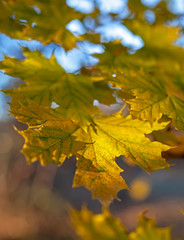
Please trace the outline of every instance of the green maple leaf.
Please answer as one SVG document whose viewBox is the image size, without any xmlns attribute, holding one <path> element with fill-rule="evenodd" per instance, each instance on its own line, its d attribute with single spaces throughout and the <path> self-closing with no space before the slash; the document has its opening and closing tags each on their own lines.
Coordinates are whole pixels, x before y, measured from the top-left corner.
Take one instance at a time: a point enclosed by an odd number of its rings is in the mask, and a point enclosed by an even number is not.
<svg viewBox="0 0 184 240">
<path fill-rule="evenodd" d="M 106 82 L 99 81 L 95 78 L 82 75 L 77 75 L 65 72 L 62 68 L 56 61 L 54 57 L 49 60 L 44 58 L 43 54 L 36 52 L 34 53 L 30 52 L 26 54 L 28 58 L 24 61 L 21 62 L 17 60 L 7 59 L 2 62 L 2 68 L 5 69 L 7 74 L 17 77 L 26 82 L 26 84 L 21 84 L 19 88 L 5 91 L 6 94 L 14 98 L 22 98 L 23 96 L 43 106 L 50 107 L 53 101 L 58 104 L 63 116 L 70 119 L 84 127 L 93 121 L 94 114 L 99 114 L 100 112 L 93 104 L 93 100 L 97 99 L 101 102 L 108 104 L 112 103 L 116 100 L 112 96 L 113 91 L 107 86 Z M 14 107 L 12 104 L 12 110 Z"/>
<path fill-rule="evenodd" d="M 47 43 L 53 42 L 61 44 L 64 48 L 69 49 L 74 47 L 77 39 L 72 33 L 65 28 L 66 24 L 67 24 L 73 19 L 80 19 L 84 17 L 83 14 L 75 11 L 71 8 L 66 5 L 66 1 L 54 0 L 49 0 L 45 1 L 39 0 L 30 0 L 26 1 L 22 0 L 17 0 L 15 5 L 11 5 L 10 10 L 12 14 L 15 14 L 16 20 L 23 19 L 27 21 L 23 30 L 21 38 L 30 39 L 30 38 L 38 40 L 46 44 Z M 33 8 L 37 7 L 37 11 Z"/>
<path fill-rule="evenodd" d="M 17 38 L 20 37 L 20 32 L 22 32 L 24 25 L 14 19 L 10 11 L 9 10 L 9 6 L 13 4 L 12 1 L 3 1 L 1 0 L 0 3 L 0 22 L 1 30 L 0 28 L 1 33 L 3 33 L 9 35 L 11 37 Z"/>
<path fill-rule="evenodd" d="M 184 84 L 183 79 L 184 75 L 183 68 L 183 49 L 171 44 L 177 39 L 178 33 L 178 29 L 159 25 L 152 26 L 148 24 L 141 25 L 140 22 L 135 20 L 134 24 L 131 25 L 134 30 L 133 32 L 140 35 L 143 39 L 145 43 L 145 46 L 134 54 L 130 54 L 122 47 L 115 44 L 108 45 L 104 56 L 101 56 L 101 61 L 99 65 L 99 69 L 105 75 L 109 82 L 121 88 L 125 92 L 130 93 L 133 97 L 128 99 L 124 98 L 131 106 L 130 113 L 139 119 L 148 120 L 152 123 L 160 118 L 164 114 L 173 119 L 174 126 L 184 131 L 184 115 L 183 111 L 184 105 Z M 108 62 L 110 65 L 110 73 L 106 66 Z M 113 78 L 111 73 L 116 73 L 117 77 Z"/>
<path fill-rule="evenodd" d="M 168 2 L 166 1 L 161 1 L 154 6 L 154 7 L 152 6 L 151 8 L 147 7 L 143 4 L 142 4 L 141 0 L 129 0 L 128 3 L 128 7 L 130 11 L 130 17 L 133 13 L 134 18 L 125 19 L 125 22 L 132 22 L 131 25 L 135 19 L 138 20 L 144 24 L 147 21 L 145 15 L 146 10 L 150 10 L 155 16 L 155 19 L 157 23 L 161 23 L 161 24 L 166 21 L 171 20 L 175 17 L 175 14 L 171 13 L 168 9 L 168 5 L 167 7 Z"/>
</svg>

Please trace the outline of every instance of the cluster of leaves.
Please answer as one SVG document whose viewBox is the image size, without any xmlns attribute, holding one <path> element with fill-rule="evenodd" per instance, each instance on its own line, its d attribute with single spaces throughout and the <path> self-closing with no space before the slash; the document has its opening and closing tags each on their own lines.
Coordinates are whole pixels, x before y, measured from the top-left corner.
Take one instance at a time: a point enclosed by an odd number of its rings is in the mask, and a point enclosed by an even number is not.
<svg viewBox="0 0 184 240">
<path fill-rule="evenodd" d="M 115 163 L 115 158 L 122 155 L 135 164 L 146 170 L 151 171 L 169 167 L 168 163 L 162 156 L 162 152 L 167 150 L 171 147 L 158 141 L 152 141 L 146 136 L 154 131 L 164 129 L 171 120 L 175 128 L 184 130 L 184 94 L 183 49 L 176 46 L 172 43 L 179 37 L 179 28 L 173 27 L 163 24 L 175 17 L 167 9 L 163 2 L 158 6 L 152 9 L 158 21 L 152 24 L 146 21 L 144 16 L 145 8 L 138 0 L 129 1 L 130 14 L 123 22 L 133 33 L 140 36 L 144 42 L 144 46 L 133 54 L 130 49 L 124 47 L 117 41 L 105 44 L 105 52 L 99 56 L 99 64 L 85 70 L 81 69 L 81 74 L 67 73 L 57 62 L 54 56 L 47 60 L 40 52 L 32 52 L 25 50 L 26 60 L 21 62 L 15 59 L 6 59 L 0 63 L 0 68 L 13 77 L 17 77 L 24 81 L 18 88 L 6 90 L 5 93 L 12 98 L 10 112 L 20 121 L 28 125 L 28 129 L 19 133 L 25 138 L 25 143 L 22 151 L 26 156 L 29 163 L 38 160 L 43 164 L 53 162 L 59 165 L 63 163 L 66 157 L 75 155 L 77 159 L 77 168 L 74 179 L 74 186 L 84 186 L 91 190 L 94 198 L 100 199 L 103 204 L 108 205 L 120 190 L 128 187 L 125 181 L 120 175 L 123 170 Z M 91 31 L 78 38 L 64 28 L 72 19 L 83 20 L 86 16 L 67 6 L 65 1 L 54 0 L 50 1 L 34 0 L 16 0 L 14 1 L 0 1 L 0 22 L 3 27 L 1 31 L 15 38 L 40 40 L 44 43 L 54 42 L 68 49 L 76 45 L 76 40 L 90 39 L 96 42 L 98 35 Z M 164 235 L 166 239 L 170 239 L 167 230 L 165 232 L 149 229 L 149 225 L 155 226 L 142 216 L 140 221 L 148 230 L 149 239 L 158 239 L 155 234 Z M 119 227 L 115 234 L 120 235 L 122 239 L 143 239 L 139 232 L 139 226 L 137 231 L 128 235 L 124 229 Z M 97 106 L 106 109 L 118 105 L 118 111 L 112 114 L 103 113 L 93 104 L 94 98 L 103 104 Z M 114 221 L 106 212 L 100 224 L 107 226 L 108 222 Z M 90 16 L 95 18 L 95 23 L 101 25 L 98 21 L 98 9 Z M 126 117 L 122 111 L 129 106 L 130 114 Z M 89 213 L 85 213 L 89 221 L 96 222 Z M 167 121 L 160 120 L 163 115 L 167 116 Z M 118 16 L 111 15 L 113 19 L 119 21 Z M 53 103 L 58 104 L 56 109 L 51 108 Z M 83 230 L 81 235 L 85 238 L 87 232 Z M 117 104 L 115 96 L 121 99 Z M 99 239 L 101 233 L 95 232 Z M 109 239 L 114 239 L 109 232 Z M 83 214 L 80 220 L 85 220 Z M 119 223 L 114 222 L 116 228 Z"/>
<path fill-rule="evenodd" d="M 72 210 L 72 217 L 73 223 L 76 229 L 78 234 L 80 235 L 81 239 L 86 239 L 93 240 L 91 239 L 104 240 L 120 240 L 118 239 L 125 240 L 156 240 L 154 239 L 161 240 L 171 240 L 171 235 L 169 227 L 165 228 L 158 228 L 156 225 L 154 220 L 146 218 L 144 214 L 139 215 L 138 225 L 135 231 L 128 233 L 125 228 L 121 223 L 121 221 L 115 218 L 106 210 L 102 214 L 94 215 L 88 210 L 84 208 L 81 212 L 79 212 Z"/>
</svg>

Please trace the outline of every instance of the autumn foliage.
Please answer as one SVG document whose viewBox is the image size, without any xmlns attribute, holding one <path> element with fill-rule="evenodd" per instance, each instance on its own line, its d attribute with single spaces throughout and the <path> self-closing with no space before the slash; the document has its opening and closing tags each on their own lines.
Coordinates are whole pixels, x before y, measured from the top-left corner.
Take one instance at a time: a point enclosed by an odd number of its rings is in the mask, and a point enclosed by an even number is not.
<svg viewBox="0 0 184 240">
<path fill-rule="evenodd" d="M 55 58 L 53 49 L 52 56 L 48 59 L 39 51 L 34 51 L 24 48 L 25 61 L 9 58 L 5 58 L 0 64 L 0 68 L 5 71 L 8 75 L 19 78 L 23 81 L 18 88 L 10 89 L 3 91 L 12 98 L 10 105 L 10 113 L 21 122 L 28 125 L 27 130 L 19 131 L 26 141 L 21 152 L 26 156 L 28 162 L 40 161 L 44 165 L 53 162 L 58 165 L 62 164 L 66 157 L 76 156 L 77 162 L 77 168 L 74 179 L 73 186 L 84 186 L 92 192 L 92 196 L 100 200 L 103 206 L 107 207 L 119 191 L 128 188 L 126 181 L 120 174 L 123 170 L 116 163 L 115 158 L 121 156 L 126 157 L 127 161 L 138 166 L 147 171 L 153 171 L 165 168 L 169 169 L 169 163 L 166 158 L 168 150 L 181 144 L 180 140 L 175 141 L 166 132 L 167 127 L 181 131 L 184 131 L 184 64 L 183 60 L 184 50 L 174 43 L 180 35 L 181 28 L 173 27 L 171 23 L 176 16 L 167 10 L 166 3 L 162 2 L 150 10 L 156 15 L 156 21 L 151 23 L 145 19 L 145 13 L 146 7 L 137 0 L 130 0 L 128 4 L 129 12 L 123 20 L 116 14 L 110 14 L 111 20 L 119 22 L 128 28 L 135 36 L 139 36 L 144 44 L 137 50 L 117 39 L 109 42 L 104 41 L 96 29 L 103 25 L 99 20 L 100 11 L 96 5 L 94 12 L 88 14 L 82 13 L 68 6 L 65 1 L 52 0 L 18 0 L 16 1 L 0 1 L 0 16 L 1 32 L 11 37 L 26 40 L 34 39 L 46 44 L 53 42 L 60 45 L 66 50 L 77 47 L 79 42 L 87 41 L 104 45 L 104 53 L 95 56 L 100 60 L 97 65 L 82 66 L 77 72 L 69 73 L 64 70 Z M 78 233 L 84 239 L 123 239 L 127 240 L 158 239 L 170 240 L 170 230 L 157 228 L 155 222 L 146 218 L 143 213 L 140 217 L 137 230 L 128 234 L 121 223 L 106 210 L 100 215 L 94 215 L 85 208 L 79 213 L 72 209 L 73 222 Z M 80 35 L 73 34 L 64 27 L 73 19 L 78 19 L 83 23 L 87 16 L 95 20 L 95 27 L 91 29 L 86 28 L 84 33 Z M 161 131 L 166 133 L 164 138 L 159 135 Z M 51 107 L 53 103 L 57 105 L 56 109 Z"/>
</svg>

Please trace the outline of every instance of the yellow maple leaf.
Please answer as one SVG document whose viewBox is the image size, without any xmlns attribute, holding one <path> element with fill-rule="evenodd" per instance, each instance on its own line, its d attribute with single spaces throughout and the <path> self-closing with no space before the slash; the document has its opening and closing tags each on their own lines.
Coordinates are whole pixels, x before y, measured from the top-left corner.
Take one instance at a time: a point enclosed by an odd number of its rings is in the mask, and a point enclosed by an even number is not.
<svg viewBox="0 0 184 240">
<path fill-rule="evenodd" d="M 169 166 L 161 156 L 161 152 L 168 150 L 169 147 L 158 142 L 152 142 L 144 135 L 156 130 L 162 129 L 167 123 L 158 124 L 154 123 L 152 129 L 148 122 L 141 121 L 137 119 L 133 119 L 129 116 L 125 118 L 121 115 L 98 117 L 94 119 L 94 125 L 90 125 L 86 132 L 78 125 L 71 121 L 63 117 L 59 109 L 52 109 L 40 106 L 24 96 L 23 97 L 14 98 L 11 104 L 12 114 L 21 121 L 29 125 L 28 130 L 19 132 L 25 139 L 25 144 L 22 151 L 26 156 L 29 162 L 38 160 L 43 164 L 47 164 L 51 162 L 58 164 L 62 164 L 66 157 L 76 155 L 78 160 L 76 173 L 74 179 L 74 187 L 82 185 L 91 190 L 94 198 L 98 198 L 105 204 L 109 204 L 112 199 L 116 197 L 116 193 L 122 189 L 127 188 L 125 181 L 119 174 L 124 171 L 115 163 L 115 157 L 123 155 L 131 159 L 133 162 L 146 170 L 155 170 Z"/>
<path fill-rule="evenodd" d="M 66 157 L 69 157 L 78 154 L 76 153 L 85 147 L 85 143 L 80 142 L 76 140 L 75 134 L 86 134 L 78 126 L 69 120 L 62 119 L 60 120 L 53 120 L 55 121 L 50 120 L 46 121 L 39 129 L 30 128 L 22 132 L 18 131 L 25 139 L 25 143 L 24 147 L 22 151 L 26 156 L 29 163 L 39 160 L 43 165 L 53 162 L 59 165 L 63 163 Z"/>
<path fill-rule="evenodd" d="M 28 99 L 22 98 L 24 99 L 17 99 L 13 101 L 15 108 L 13 108 L 12 113 L 16 118 L 29 125 L 28 129 L 23 131 L 18 131 L 25 138 L 25 143 L 22 151 L 26 156 L 29 163 L 39 160 L 43 165 L 53 162 L 59 165 L 63 163 L 66 157 L 77 155 L 81 150 L 85 148 L 86 143 L 77 140 L 77 135 L 83 136 L 83 140 L 88 136 L 84 137 L 87 134 L 76 124 L 70 120 L 63 118 L 61 114 L 56 110 L 44 107 L 41 107 Z"/>
<path fill-rule="evenodd" d="M 119 176 L 122 171 L 115 162 L 115 157 L 123 155 L 129 158 L 137 165 L 146 170 L 157 170 L 165 167 L 169 167 L 169 165 L 161 156 L 161 152 L 169 149 L 169 147 L 158 142 L 152 142 L 144 135 L 156 130 L 163 128 L 167 123 L 157 124 L 159 123 L 154 123 L 153 127 L 150 126 L 149 122 L 141 121 L 137 119 L 133 119 L 129 116 L 125 118 L 121 116 L 110 116 L 108 117 L 99 117 L 94 119 L 96 126 L 90 126 L 87 132 L 90 144 L 81 152 L 81 156 L 84 156 L 78 160 L 76 174 L 74 180 L 74 186 L 83 185 L 91 190 L 94 198 L 99 198 L 105 203 L 109 203 L 116 195 L 117 192 L 123 188 L 127 188 L 126 182 Z M 87 142 L 82 136 L 78 136 L 77 140 Z"/>
<path fill-rule="evenodd" d="M 103 210 L 105 211 L 101 214 L 97 214 L 95 215 L 86 208 L 84 206 L 80 213 L 77 211 L 72 209 L 71 212 L 72 222 L 77 233 L 81 238 L 82 239 L 87 240 L 85 239 L 92 240 L 107 240 L 105 239 L 112 240 L 129 240 L 127 231 L 126 230 L 119 219 L 117 219 L 110 214 L 108 210 Z"/>
<path fill-rule="evenodd" d="M 172 230 L 168 227 L 164 228 L 161 228 L 157 227 L 154 219 L 150 219 L 146 218 L 144 214 L 142 214 L 139 216 L 138 225 L 135 231 L 130 233 L 129 235 L 129 239 L 132 240 L 144 240 L 142 239 L 148 240 L 146 239 L 153 240 L 157 239 L 160 240 L 171 240 L 171 235 L 170 230 Z"/>
<path fill-rule="evenodd" d="M 155 223 L 154 219 L 150 219 L 146 218 L 144 213 L 140 215 L 137 228 L 133 231 L 129 233 L 126 230 L 119 219 L 117 219 L 111 215 L 109 211 L 105 209 L 101 214 L 94 214 L 87 209 L 88 208 L 84 208 L 79 212 L 75 210 L 71 210 L 72 221 L 76 231 L 79 236 L 83 239 L 87 239 L 92 240 L 92 239 L 101 240 L 105 239 L 112 240 L 166 240 L 171 240 L 171 233 L 169 227 L 161 228 L 157 227 Z"/>
</svg>

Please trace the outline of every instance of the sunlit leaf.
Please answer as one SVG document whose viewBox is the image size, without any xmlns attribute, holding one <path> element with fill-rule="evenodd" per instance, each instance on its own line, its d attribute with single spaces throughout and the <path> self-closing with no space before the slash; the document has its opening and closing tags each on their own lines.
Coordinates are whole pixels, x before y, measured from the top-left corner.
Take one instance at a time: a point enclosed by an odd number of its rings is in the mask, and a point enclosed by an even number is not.
<svg viewBox="0 0 184 240">
<path fill-rule="evenodd" d="M 167 6 L 168 2 L 169 1 L 151 2 L 150 3 L 151 7 L 148 7 L 143 4 L 141 0 L 129 0 L 128 3 L 128 7 L 130 11 L 130 16 L 133 15 L 134 17 L 135 18 L 126 19 L 126 22 L 132 22 L 136 19 L 143 23 L 147 21 L 146 17 L 145 16 L 147 10 L 151 11 L 154 16 L 155 16 L 155 20 L 158 24 L 159 21 L 161 24 L 166 21 L 174 19 L 175 15 L 169 11 Z M 147 2 L 147 5 L 149 5 L 149 2 Z"/>
<path fill-rule="evenodd" d="M 125 181 L 120 175 L 123 170 L 117 165 L 115 158 L 122 155 L 126 157 L 127 161 L 132 162 L 147 171 L 151 171 L 169 167 L 162 154 L 170 148 L 166 145 L 156 141 L 152 142 L 147 136 L 150 132 L 165 128 L 167 122 L 157 123 L 163 114 L 170 118 L 176 127 L 184 131 L 184 76 L 183 49 L 172 45 L 179 35 L 179 29 L 163 25 L 162 21 L 168 19 L 170 15 L 159 19 L 158 23 L 150 24 L 144 19 L 144 13 L 147 8 L 136 0 L 131 8 L 132 1 L 128 4 L 137 19 L 133 19 L 133 14 L 122 23 L 129 28 L 133 33 L 140 36 L 144 42 L 144 47 L 134 53 L 132 49 L 125 48 L 115 42 L 106 45 L 105 52 L 99 57 L 101 63 L 88 69 L 79 69 L 80 74 L 66 73 L 53 56 L 48 60 L 39 52 L 25 52 L 27 59 L 21 62 L 13 59 L 6 59 L 1 63 L 0 68 L 10 75 L 19 78 L 24 81 L 18 88 L 6 90 L 5 93 L 12 98 L 10 112 L 21 122 L 28 124 L 28 129 L 20 132 L 25 139 L 25 144 L 22 151 L 30 163 L 38 159 L 43 165 L 51 162 L 62 164 L 66 157 L 77 156 L 77 168 L 74 180 L 74 186 L 84 186 L 91 190 L 94 198 L 98 198 L 105 204 L 110 203 L 119 190 L 127 188 Z M 75 46 L 76 38 L 64 27 L 73 19 L 83 20 L 84 15 L 68 7 L 66 1 L 52 0 L 45 1 L 39 0 L 18 0 L 13 4 L 0 2 L 3 12 L 6 5 L 7 13 L 2 13 L 2 25 L 5 18 L 14 13 L 12 21 L 23 29 L 19 36 L 24 39 L 36 39 L 46 43 L 54 42 L 62 45 L 67 49 Z M 96 99 L 102 104 L 111 104 L 119 102 L 118 96 L 129 104 L 131 116 L 125 117 L 119 112 L 110 116 L 106 116 L 92 103 Z M 93 30 L 82 37 L 89 38 L 98 42 L 99 34 L 91 35 Z M 160 6 L 152 9 L 157 19 Z M 98 26 L 100 18 L 96 18 L 93 23 Z M 166 11 L 164 5 L 160 5 L 162 10 Z M 52 109 L 54 103 L 57 109 Z M 4 27 L 9 30 L 9 25 Z M 111 88 L 107 83 L 112 84 Z"/>
<path fill-rule="evenodd" d="M 72 217 L 72 221 L 77 233 L 81 238 L 81 239 L 98 240 L 129 240 L 128 234 L 127 232 L 120 221 L 112 216 L 106 209 L 104 213 L 95 215 L 86 208 L 82 208 L 81 212 L 74 210 L 71 211 Z"/>
<path fill-rule="evenodd" d="M 123 189 L 127 189 L 128 187 L 125 181 L 120 175 L 120 173 L 124 171 L 116 164 L 115 159 L 109 158 L 103 159 L 103 156 L 101 156 L 102 162 L 98 161 L 100 160 L 100 155 L 103 154 L 103 151 L 97 152 L 96 153 L 94 149 L 93 151 L 94 146 L 87 145 L 88 152 L 90 153 L 90 150 L 92 155 L 91 157 L 96 157 L 93 155 L 97 154 L 96 158 L 99 158 L 95 161 L 94 159 L 86 159 L 83 157 L 78 158 L 77 164 L 77 168 L 74 179 L 73 187 L 84 186 L 89 189 L 92 193 L 93 198 L 96 198 L 100 200 L 103 204 L 108 205 L 116 196 L 117 192 Z"/>
<path fill-rule="evenodd" d="M 58 164 L 63 163 L 66 157 L 69 157 L 77 154 L 78 151 L 84 148 L 84 144 L 76 140 L 75 134 L 81 134 L 82 130 L 75 124 L 69 120 L 62 119 L 60 120 L 48 121 L 38 129 L 29 129 L 21 133 L 25 140 L 25 144 L 22 151 L 26 156 L 29 163 L 39 160 L 43 164 L 47 164 L 51 162 Z"/>
<path fill-rule="evenodd" d="M 11 1 L 3 1 L 1 0 L 0 3 L 0 32 L 8 35 L 15 38 L 20 36 L 20 33 L 24 27 L 24 25 L 14 19 L 14 17 L 8 9 L 8 6 L 12 4 L 13 0 Z"/>
<path fill-rule="evenodd" d="M 159 240 L 171 240 L 171 235 L 169 227 L 164 228 L 160 228 L 156 226 L 154 219 L 149 219 L 144 216 L 144 214 L 141 214 L 138 221 L 138 225 L 135 231 L 128 233 L 125 228 L 122 224 L 120 220 L 119 220 L 114 217 L 106 210 L 101 214 L 94 214 L 85 208 L 83 208 L 80 212 L 73 210 L 71 211 L 72 215 L 72 221 L 78 235 L 83 239 L 88 239 L 90 240 L 95 239 L 99 240 L 103 239 L 114 240 L 154 240 L 158 239 Z"/>
<path fill-rule="evenodd" d="M 64 27 L 73 19 L 79 19 L 83 17 L 83 14 L 80 13 L 71 8 L 66 5 L 66 1 L 52 0 L 43 1 L 41 0 L 30 0 L 26 1 L 22 0 L 17 0 L 16 4 L 12 5 L 10 9 L 12 14 L 15 14 L 17 22 L 21 19 L 26 20 L 24 30 L 22 34 L 22 38 L 28 39 L 32 38 L 40 41 L 44 43 L 49 43 L 54 42 L 60 44 L 67 49 L 74 48 L 77 38 L 69 31 Z"/>
<path fill-rule="evenodd" d="M 28 100 L 24 97 L 16 97 L 10 105 L 12 114 L 21 121 L 29 125 L 28 130 L 21 132 L 26 141 L 23 150 L 29 162 L 37 160 L 44 164 L 51 162 L 61 164 L 65 158 L 73 155 L 77 155 L 77 168 L 74 180 L 74 186 L 84 186 L 91 190 L 94 198 L 99 198 L 103 203 L 107 204 L 115 197 L 117 192 L 127 186 L 124 180 L 120 175 L 123 170 L 115 163 L 115 157 L 123 155 L 141 167 L 146 170 L 156 170 L 169 166 L 161 156 L 161 152 L 169 149 L 169 147 L 158 142 L 152 142 L 144 135 L 156 130 L 162 129 L 167 123 L 158 124 L 154 123 L 152 129 L 148 122 L 141 121 L 137 119 L 131 119 L 131 116 L 125 118 L 121 115 L 98 117 L 94 118 L 94 124 L 88 127 L 86 133 L 77 125 L 70 120 L 63 118 L 61 113 L 61 109 L 51 109 L 37 105 L 34 101 Z"/>
<path fill-rule="evenodd" d="M 120 116 L 100 117 L 95 119 L 96 126 L 95 130 L 91 127 L 89 127 L 88 132 L 94 147 L 93 151 L 98 152 L 103 154 L 96 155 L 100 158 L 99 162 L 103 163 L 103 158 L 111 158 L 114 154 L 114 156 L 118 156 L 123 155 L 132 159 L 136 164 L 140 166 L 146 170 L 155 170 L 161 167 L 168 166 L 165 161 L 161 157 L 159 151 L 166 151 L 168 148 L 168 146 L 161 144 L 157 142 L 152 142 L 144 135 L 156 130 L 162 129 L 167 123 L 160 124 L 156 123 L 151 128 L 148 122 L 142 121 L 135 119 L 131 119 L 131 116 L 124 117 Z M 85 158 L 89 159 L 91 158 L 98 162 L 98 157 L 97 160 L 95 154 L 92 158 L 91 153 L 91 149 L 88 153 L 88 149 L 84 154 Z"/>
<path fill-rule="evenodd" d="M 39 160 L 43 165 L 53 162 L 56 164 L 62 164 L 67 156 L 68 157 L 75 155 L 80 151 L 85 148 L 85 143 L 77 140 L 77 136 L 79 135 L 85 139 L 86 133 L 76 124 L 70 120 L 63 118 L 56 110 L 47 108 L 41 107 L 32 103 L 28 105 L 29 101 L 25 102 L 24 100 L 18 100 L 18 101 L 15 100 L 16 104 L 14 105 L 18 107 L 16 107 L 13 112 L 14 116 L 23 122 L 29 124 L 28 130 L 20 131 L 19 132 L 25 139 L 25 143 L 22 151 L 26 156 L 29 163 Z"/>
<path fill-rule="evenodd" d="M 8 59 L 4 61 L 2 68 L 6 70 L 7 74 L 17 77 L 26 82 L 26 84 L 21 84 L 18 89 L 7 90 L 5 93 L 14 98 L 21 98 L 25 97 L 35 101 L 40 105 L 50 107 L 53 101 L 54 102 L 59 105 L 62 115 L 70 119 L 84 127 L 89 123 L 94 121 L 92 119 L 95 114 L 99 114 L 100 112 L 93 104 L 93 100 L 96 99 L 106 104 L 114 103 L 115 100 L 112 96 L 113 90 L 109 88 L 105 82 L 96 80 L 95 78 L 82 75 L 77 75 L 65 72 L 62 68 L 56 61 L 54 57 L 48 60 L 44 58 L 44 56 L 37 52 L 33 53 L 26 53 L 27 57 L 27 60 L 21 62 L 17 60 Z M 12 104 L 12 110 L 14 107 Z"/>
<path fill-rule="evenodd" d="M 184 116 L 183 112 L 184 104 L 184 84 L 183 79 L 184 75 L 182 58 L 183 60 L 184 53 L 183 49 L 172 45 L 178 34 L 178 29 L 176 28 L 167 27 L 160 25 L 151 26 L 148 24 L 141 25 L 138 21 L 135 21 L 133 27 L 135 31 L 134 34 L 140 34 L 144 41 L 145 46 L 134 54 L 130 54 L 122 47 L 115 44 L 108 45 L 106 51 L 101 58 L 99 68 L 110 82 L 115 85 L 122 88 L 123 91 L 131 94 L 135 97 L 126 101 L 131 105 L 130 113 L 139 119 L 148 120 L 152 123 L 160 118 L 164 114 L 173 119 L 174 125 L 179 129 L 184 130 Z M 110 71 L 106 67 L 108 63 L 110 67 Z M 111 76 L 115 73 L 116 77 Z"/>
<path fill-rule="evenodd" d="M 156 130 L 163 128 L 165 124 L 159 124 L 155 123 L 152 129 L 149 123 L 128 117 L 124 118 L 121 116 L 101 117 L 94 119 L 97 126 L 88 128 L 88 132 L 89 140 L 92 144 L 87 145 L 86 149 L 81 153 L 83 157 L 78 161 L 77 166 L 78 166 L 74 180 L 74 185 L 84 185 L 92 191 L 93 197 L 101 199 L 103 202 L 107 202 L 116 196 L 117 191 L 123 188 L 127 188 L 126 184 L 120 176 L 121 169 L 117 165 L 114 158 L 123 155 L 141 167 L 146 170 L 157 170 L 169 166 L 161 156 L 161 152 L 168 150 L 169 147 L 158 142 L 152 142 L 144 135 Z M 84 139 L 79 136 L 78 140 L 84 141 Z"/>
<path fill-rule="evenodd" d="M 138 225 L 135 231 L 130 233 L 129 236 L 130 240 L 148 240 L 146 239 L 153 240 L 157 239 L 160 240 L 171 240 L 171 236 L 170 229 L 169 227 L 165 228 L 159 228 L 157 227 L 154 219 L 149 219 L 144 216 L 144 214 L 141 214 L 139 218 Z"/>
</svg>

